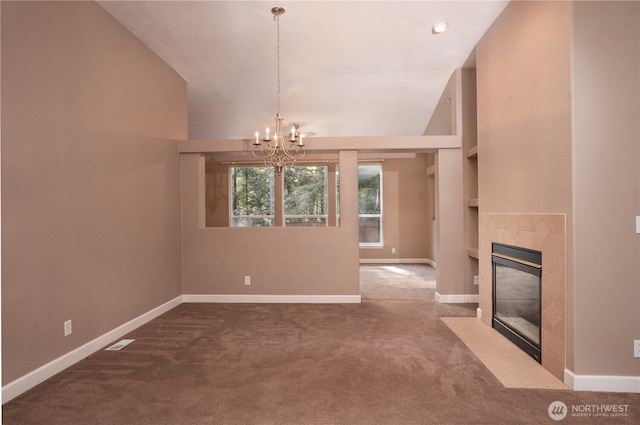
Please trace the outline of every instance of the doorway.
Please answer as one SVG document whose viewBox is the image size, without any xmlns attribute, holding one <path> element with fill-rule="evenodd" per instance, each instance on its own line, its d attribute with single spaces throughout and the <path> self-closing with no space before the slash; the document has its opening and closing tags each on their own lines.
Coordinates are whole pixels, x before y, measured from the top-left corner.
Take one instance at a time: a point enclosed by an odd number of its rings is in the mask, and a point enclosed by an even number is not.
<svg viewBox="0 0 640 425">
<path fill-rule="evenodd" d="M 402 301 L 435 301 L 436 269 L 429 264 L 359 264 L 361 301 L 380 301 L 385 300 Z"/>
</svg>

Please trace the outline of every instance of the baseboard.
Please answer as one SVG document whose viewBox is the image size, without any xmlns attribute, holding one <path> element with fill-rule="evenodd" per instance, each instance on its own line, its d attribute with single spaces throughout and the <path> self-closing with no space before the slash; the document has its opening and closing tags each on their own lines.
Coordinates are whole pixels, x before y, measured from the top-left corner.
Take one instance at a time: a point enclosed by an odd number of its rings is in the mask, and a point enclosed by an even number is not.
<svg viewBox="0 0 640 425">
<path fill-rule="evenodd" d="M 640 393 L 640 376 L 617 376 L 595 375 L 577 375 L 565 368 L 564 375 L 564 383 L 575 391 L 592 391 L 617 392 Z"/>
<path fill-rule="evenodd" d="M 437 302 L 442 303 L 450 303 L 454 304 L 467 303 L 479 303 L 479 294 L 448 294 L 442 295 L 435 291 L 435 298 Z"/>
<path fill-rule="evenodd" d="M 2 387 L 2 403 L 5 403 L 76 363 L 144 324 L 177 306 L 183 302 L 182 296 L 179 296 L 141 315 L 95 339 L 44 365 L 13 381 Z"/>
<path fill-rule="evenodd" d="M 187 294 L 183 296 L 184 302 L 195 303 L 301 303 L 328 304 L 351 303 L 361 303 L 361 296 L 359 295 L 250 295 L 228 294 L 209 295 Z"/>
<path fill-rule="evenodd" d="M 436 268 L 436 262 L 430 259 L 426 258 L 388 258 L 384 259 L 380 258 L 376 259 L 370 258 L 365 259 L 360 259 L 359 262 L 361 264 L 428 264 Z"/>
</svg>

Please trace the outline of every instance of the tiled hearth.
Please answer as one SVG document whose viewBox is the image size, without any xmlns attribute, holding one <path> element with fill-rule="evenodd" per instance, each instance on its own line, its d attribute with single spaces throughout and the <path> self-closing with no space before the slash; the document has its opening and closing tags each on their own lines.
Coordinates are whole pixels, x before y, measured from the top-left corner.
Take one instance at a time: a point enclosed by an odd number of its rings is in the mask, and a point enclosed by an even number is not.
<svg viewBox="0 0 640 425">
<path fill-rule="evenodd" d="M 479 272 L 480 280 L 479 287 L 481 319 L 491 327 L 492 309 L 492 278 L 491 243 L 496 242 L 541 251 L 542 255 L 542 366 L 562 381 L 565 367 L 566 327 L 566 277 L 566 222 L 564 214 L 508 214 L 480 213 L 479 218 Z"/>
</svg>

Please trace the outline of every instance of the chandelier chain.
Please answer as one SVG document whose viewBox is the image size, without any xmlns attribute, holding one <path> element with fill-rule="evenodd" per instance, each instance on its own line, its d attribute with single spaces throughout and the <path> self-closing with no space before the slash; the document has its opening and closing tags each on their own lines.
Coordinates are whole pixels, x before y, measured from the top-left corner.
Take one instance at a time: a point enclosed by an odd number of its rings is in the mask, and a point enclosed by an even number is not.
<svg viewBox="0 0 640 425">
<path fill-rule="evenodd" d="M 275 7 L 271 10 L 277 25 L 277 105 L 278 111 L 276 115 L 275 125 L 275 130 L 272 134 L 269 126 L 265 130 L 265 138 L 261 140 L 259 132 L 255 131 L 255 139 L 251 151 L 253 156 L 264 161 L 265 166 L 271 166 L 275 168 L 279 175 L 280 175 L 285 167 L 293 166 L 297 160 L 301 159 L 305 156 L 304 143 L 303 139 L 305 135 L 298 131 L 299 125 L 294 123 L 289 134 L 283 133 L 282 128 L 284 120 L 280 112 L 281 96 L 280 55 L 280 25 L 279 18 L 286 10 L 281 7 Z"/>
<path fill-rule="evenodd" d="M 279 15 L 275 17 L 277 25 L 277 111 L 280 112 L 280 32 L 279 19 Z"/>
</svg>

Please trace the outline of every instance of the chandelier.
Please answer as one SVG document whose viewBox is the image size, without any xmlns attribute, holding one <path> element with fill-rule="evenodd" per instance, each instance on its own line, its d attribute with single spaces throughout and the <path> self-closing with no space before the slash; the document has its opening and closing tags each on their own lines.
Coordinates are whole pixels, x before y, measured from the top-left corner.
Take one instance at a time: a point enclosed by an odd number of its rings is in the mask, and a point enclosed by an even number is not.
<svg viewBox="0 0 640 425">
<path fill-rule="evenodd" d="M 303 158 L 305 154 L 304 147 L 304 134 L 299 133 L 299 124 L 293 124 L 287 135 L 283 134 L 283 118 L 280 112 L 280 32 L 279 17 L 286 12 L 283 7 L 273 7 L 271 10 L 277 25 L 277 106 L 278 111 L 275 118 L 275 131 L 272 132 L 268 126 L 265 130 L 265 136 L 262 140 L 258 131 L 255 132 L 255 140 L 253 143 L 252 153 L 254 157 L 264 160 L 265 166 L 274 166 L 279 174 L 281 174 L 284 167 L 293 165 L 295 161 Z"/>
</svg>

